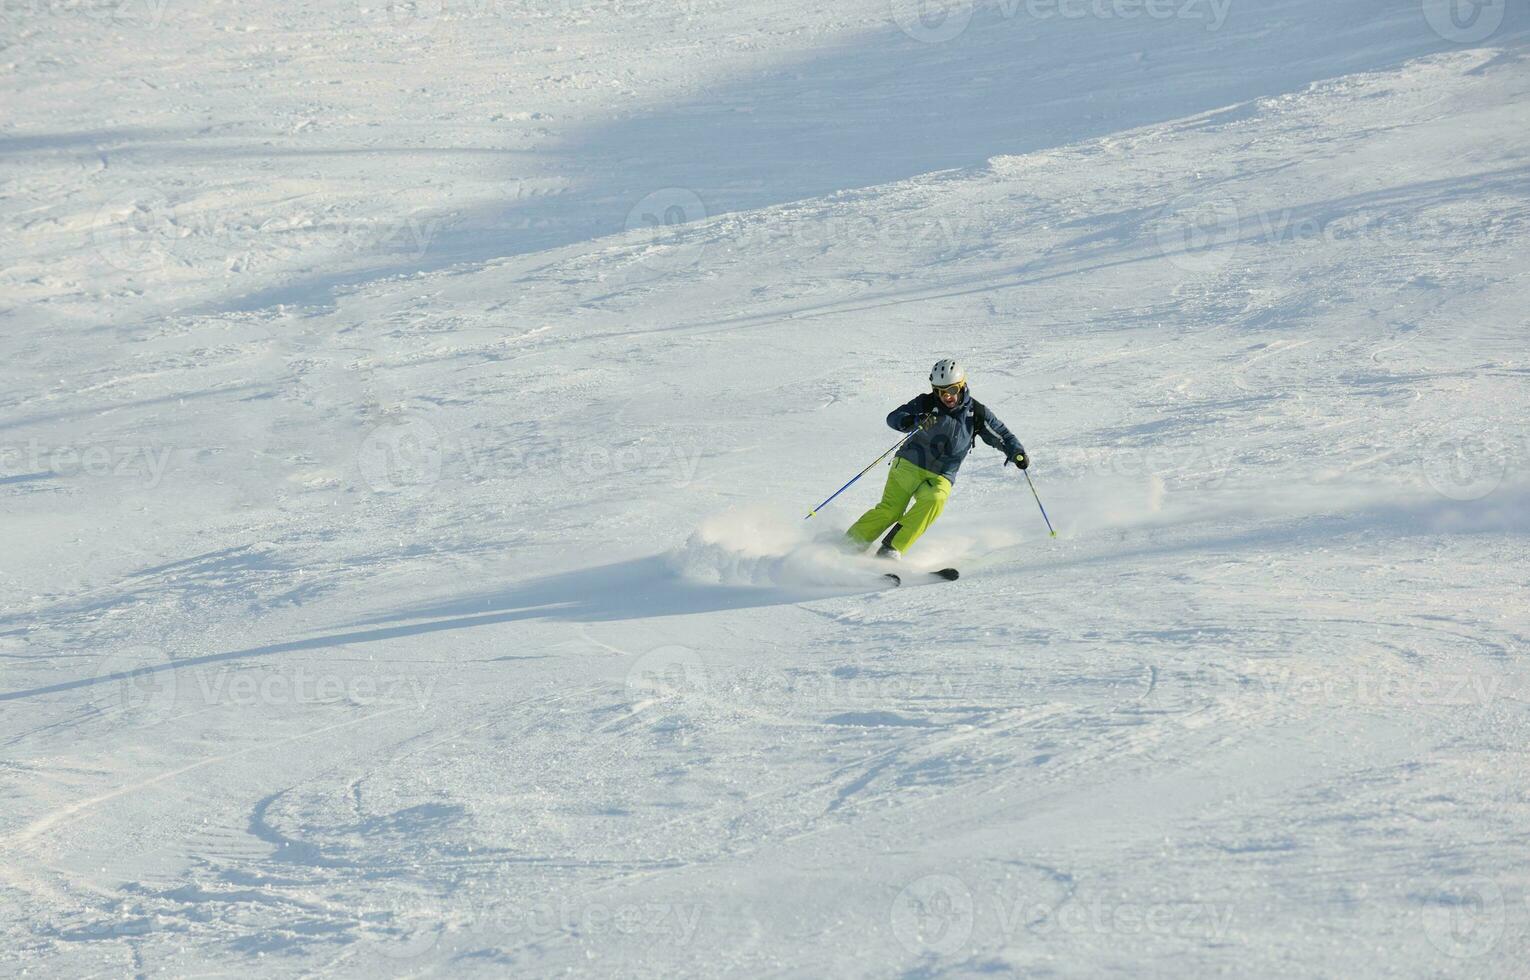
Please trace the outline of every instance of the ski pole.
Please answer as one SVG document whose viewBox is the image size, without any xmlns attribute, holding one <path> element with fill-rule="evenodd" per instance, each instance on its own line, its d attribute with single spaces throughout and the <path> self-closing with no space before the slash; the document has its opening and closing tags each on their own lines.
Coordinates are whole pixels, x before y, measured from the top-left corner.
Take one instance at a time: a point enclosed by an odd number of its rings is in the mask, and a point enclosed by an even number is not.
<svg viewBox="0 0 1530 980">
<path fill-rule="evenodd" d="M 803 520 L 809 519 L 857 481 L 889 455 L 898 449 L 919 430 L 915 429 L 870 464 L 832 495 L 811 511 Z"/>
<path fill-rule="evenodd" d="M 1048 527 L 1051 537 L 1055 539 L 1057 535 L 1056 531 L 1053 529 L 1044 507 L 1041 502 L 1038 494 L 1027 470 L 1022 470 L 1032 491 L 1042 515 Z"/>
</svg>

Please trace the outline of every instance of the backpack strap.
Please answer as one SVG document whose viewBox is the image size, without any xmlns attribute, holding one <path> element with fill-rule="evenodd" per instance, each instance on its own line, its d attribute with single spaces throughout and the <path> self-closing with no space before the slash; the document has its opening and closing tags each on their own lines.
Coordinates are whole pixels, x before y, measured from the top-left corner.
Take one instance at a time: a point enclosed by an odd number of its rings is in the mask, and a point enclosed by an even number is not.
<svg viewBox="0 0 1530 980">
<path fill-rule="evenodd" d="M 987 415 L 985 406 L 980 402 L 973 398 L 973 436 L 972 441 L 969 447 L 969 451 L 974 448 L 979 434 L 983 429 L 986 424 Z"/>
</svg>

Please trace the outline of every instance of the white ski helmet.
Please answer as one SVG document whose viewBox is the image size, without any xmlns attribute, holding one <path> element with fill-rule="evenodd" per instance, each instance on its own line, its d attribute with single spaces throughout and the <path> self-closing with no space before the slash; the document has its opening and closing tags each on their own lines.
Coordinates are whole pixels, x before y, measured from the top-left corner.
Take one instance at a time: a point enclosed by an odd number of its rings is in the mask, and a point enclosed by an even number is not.
<svg viewBox="0 0 1530 980">
<path fill-rule="evenodd" d="M 966 371 L 955 359 L 945 358 L 935 364 L 930 375 L 930 381 L 933 386 L 941 388 L 956 385 L 966 384 Z"/>
</svg>

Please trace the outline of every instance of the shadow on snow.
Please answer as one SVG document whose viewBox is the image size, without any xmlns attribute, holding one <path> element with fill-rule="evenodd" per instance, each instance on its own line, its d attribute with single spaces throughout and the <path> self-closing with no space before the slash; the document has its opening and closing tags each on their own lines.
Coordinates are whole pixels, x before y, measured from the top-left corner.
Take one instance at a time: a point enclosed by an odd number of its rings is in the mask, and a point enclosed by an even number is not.
<svg viewBox="0 0 1530 980">
<path fill-rule="evenodd" d="M 164 671 L 325 648 L 398 639 L 447 631 L 536 619 L 575 622 L 598 622 L 705 613 L 725 610 L 787 604 L 855 592 L 844 589 L 801 590 L 715 586 L 688 582 L 669 569 L 663 556 L 650 556 L 545 577 L 503 589 L 405 609 L 355 625 L 366 628 L 215 654 L 183 658 L 170 663 L 0 694 L 0 702 L 73 690 Z"/>
</svg>

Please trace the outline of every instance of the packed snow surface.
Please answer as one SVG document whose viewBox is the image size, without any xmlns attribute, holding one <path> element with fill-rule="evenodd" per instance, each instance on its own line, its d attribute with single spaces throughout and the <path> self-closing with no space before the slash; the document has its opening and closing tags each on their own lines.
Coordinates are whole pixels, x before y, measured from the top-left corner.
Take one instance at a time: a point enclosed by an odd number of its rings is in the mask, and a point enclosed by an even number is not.
<svg viewBox="0 0 1530 980">
<path fill-rule="evenodd" d="M 301 4 L 3 0 L 0 25 L 0 973 L 45 976 L 1522 976 L 1530 956 L 1530 550 L 1530 8 L 1516 0 L 1136 0 L 1017 2 L 622 0 L 314 0 Z M 1025 441 L 1053 539 L 1024 480 L 979 442 L 942 517 L 899 568 L 961 567 L 961 581 L 890 589 L 875 558 L 846 552 L 839 533 L 882 492 L 880 466 L 808 521 L 803 516 L 898 438 L 882 421 L 947 354 L 967 362 L 974 392 Z"/>
</svg>

